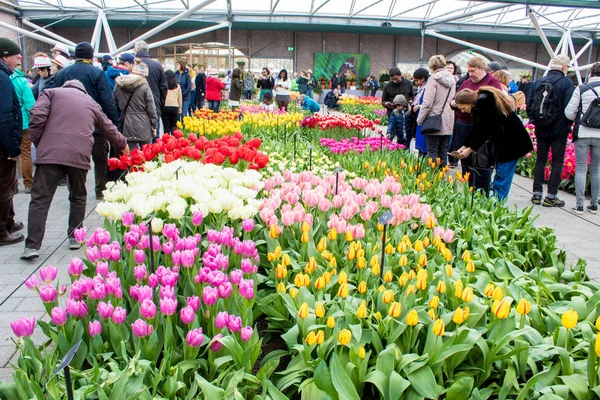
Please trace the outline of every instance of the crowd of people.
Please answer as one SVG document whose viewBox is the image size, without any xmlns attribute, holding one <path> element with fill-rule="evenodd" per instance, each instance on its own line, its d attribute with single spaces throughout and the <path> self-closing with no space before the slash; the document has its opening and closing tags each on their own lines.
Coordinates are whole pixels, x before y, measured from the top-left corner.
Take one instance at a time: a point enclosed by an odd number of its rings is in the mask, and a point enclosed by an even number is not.
<svg viewBox="0 0 600 400">
<path fill-rule="evenodd" d="M 48 211 L 57 186 L 68 183 L 70 212 L 67 234 L 70 248 L 77 249 L 81 246 L 73 237 L 74 230 L 81 226 L 85 213 L 87 193 L 85 183 L 93 159 L 96 198 L 101 201 L 108 182 L 119 178 L 108 174 L 107 160 L 154 141 L 159 132 L 172 132 L 182 118 L 205 106 L 217 113 L 224 98 L 234 111 L 243 99 L 250 100 L 257 89 L 260 106 L 265 111 L 287 110 L 293 89 L 299 92 L 299 104 L 312 114 L 322 108 L 314 98 L 317 81 L 310 69 L 290 76 L 285 68 L 274 74 L 265 67 L 257 77 L 236 67 L 221 79 L 216 69 L 191 68 L 184 60 L 177 60 L 174 72 L 150 57 L 147 42 L 137 41 L 134 51 L 121 54 L 116 60 L 107 54 L 97 66 L 92 46 L 86 42 L 79 43 L 71 54 L 66 46 L 57 43 L 49 55 L 37 52 L 33 58 L 34 76 L 19 69 L 22 59 L 20 46 L 6 38 L 0 38 L 0 165 L 0 245 L 11 245 L 25 240 L 22 223 L 15 220 L 13 198 L 18 186 L 16 171 L 20 160 L 25 192 L 31 194 L 27 234 L 23 259 L 37 258 L 42 244 Z M 444 166 L 454 167 L 460 161 L 463 172 L 475 189 L 493 193 L 501 200 L 507 198 L 518 160 L 533 149 L 532 142 L 516 111 L 525 106 L 531 122 L 536 126 L 537 153 L 532 202 L 549 207 L 562 207 L 565 203 L 557 197 L 567 139 L 575 120 L 574 136 L 577 156 L 575 212 L 583 213 L 589 156 L 592 200 L 586 210 L 597 213 L 600 179 L 600 114 L 597 88 L 600 84 L 600 62 L 591 67 L 589 82 L 576 88 L 567 76 L 570 60 L 561 54 L 553 59 L 548 74 L 532 83 L 525 76 L 518 84 L 495 61 L 487 65 L 481 57 L 469 59 L 467 74 L 462 75 L 459 66 L 436 54 L 429 61 L 428 67 L 403 74 L 397 67 L 389 70 L 390 80 L 384 84 L 381 100 L 389 118 L 387 133 L 391 139 L 410 147 L 413 139 L 417 150 Z M 345 74 L 335 74 L 323 104 L 334 110 L 346 88 Z M 380 85 L 374 76 L 369 76 L 363 87 L 375 94 Z M 545 168 L 551 150 L 552 164 L 547 191 L 544 197 Z M 32 143 L 36 153 L 33 175 Z"/>
</svg>

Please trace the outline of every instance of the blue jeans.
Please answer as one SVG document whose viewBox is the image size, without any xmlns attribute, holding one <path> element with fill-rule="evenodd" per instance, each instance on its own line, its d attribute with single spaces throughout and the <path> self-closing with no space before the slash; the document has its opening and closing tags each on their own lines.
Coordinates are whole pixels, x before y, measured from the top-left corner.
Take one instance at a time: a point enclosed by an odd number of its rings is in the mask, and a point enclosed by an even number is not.
<svg viewBox="0 0 600 400">
<path fill-rule="evenodd" d="M 190 100 L 188 109 L 189 111 L 188 115 L 193 115 L 193 114 L 196 109 L 196 91 L 194 90 L 190 92 Z"/>
<path fill-rule="evenodd" d="M 307 90 L 307 94 L 310 98 L 314 99 L 314 90 L 312 88 L 308 88 Z"/>
<path fill-rule="evenodd" d="M 505 162 L 498 162 L 496 166 L 496 172 L 493 183 L 493 187 L 494 195 L 501 201 L 505 200 L 508 196 L 518 162 L 519 159 L 511 161 Z"/>
<path fill-rule="evenodd" d="M 251 100 L 252 98 L 253 90 L 245 90 L 245 99 L 247 100 Z"/>
<path fill-rule="evenodd" d="M 182 112 L 180 115 L 180 119 L 183 119 L 184 116 L 188 116 L 189 115 L 189 111 L 190 101 L 188 98 L 187 100 L 183 100 L 182 105 Z"/>
<path fill-rule="evenodd" d="M 221 101 L 210 101 L 209 99 L 208 104 L 208 108 L 212 110 L 214 113 L 219 112 L 220 102 Z"/>
</svg>

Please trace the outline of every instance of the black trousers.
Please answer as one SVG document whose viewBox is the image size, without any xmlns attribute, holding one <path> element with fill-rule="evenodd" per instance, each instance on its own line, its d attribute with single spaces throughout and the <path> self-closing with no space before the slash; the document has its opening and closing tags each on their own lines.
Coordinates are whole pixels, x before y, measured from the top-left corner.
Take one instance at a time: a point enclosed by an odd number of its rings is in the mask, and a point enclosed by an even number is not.
<svg viewBox="0 0 600 400">
<path fill-rule="evenodd" d="M 98 134 L 93 134 L 94 142 L 92 152 L 92 157 L 94 164 L 95 188 L 96 196 L 102 196 L 102 192 L 106 189 L 106 185 L 108 178 L 108 163 L 109 143 L 104 137 Z"/>
<path fill-rule="evenodd" d="M 61 177 L 66 174 L 68 178 L 68 184 L 70 207 L 67 235 L 71 237 L 74 230 L 80 227 L 85 217 L 87 192 L 86 183 L 87 170 L 72 167 L 63 165 L 51 164 L 40 164 L 36 166 L 31 195 L 31 201 L 29 206 L 28 231 L 25 247 L 40 250 L 45 232 L 47 217 L 51 203 Z"/>
<path fill-rule="evenodd" d="M 0 146 L 0 238 L 6 236 L 12 228 L 14 224 L 14 215 L 13 198 L 16 188 L 16 179 L 17 161 L 8 159 L 8 153 Z"/>
<path fill-rule="evenodd" d="M 165 107 L 162 112 L 161 118 L 163 122 L 164 128 L 164 133 L 171 133 L 177 128 L 178 114 L 178 107 Z"/>
<path fill-rule="evenodd" d="M 535 161 L 533 192 L 534 194 L 543 195 L 543 186 L 545 179 L 545 168 L 547 163 L 550 150 L 552 150 L 552 158 L 551 171 L 549 180 L 547 193 L 555 196 L 558 192 L 558 187 L 561 181 L 562 173 L 564 162 L 564 158 L 567 142 L 567 137 L 543 137 L 536 135 L 537 146 L 536 163 Z"/>
</svg>

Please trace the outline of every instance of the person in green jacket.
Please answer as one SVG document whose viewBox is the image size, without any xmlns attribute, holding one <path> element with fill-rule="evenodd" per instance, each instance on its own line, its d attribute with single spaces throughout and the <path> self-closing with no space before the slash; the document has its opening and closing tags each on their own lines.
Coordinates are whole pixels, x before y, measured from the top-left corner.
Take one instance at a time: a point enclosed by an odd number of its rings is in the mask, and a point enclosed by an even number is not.
<svg viewBox="0 0 600 400">
<path fill-rule="evenodd" d="M 31 142 L 28 135 L 29 120 L 30 109 L 34 106 L 35 100 L 31 89 L 28 83 L 26 75 L 20 69 L 16 68 L 10 77 L 18 98 L 21 105 L 22 117 L 22 133 L 21 154 L 20 158 L 23 181 L 25 188 L 25 193 L 30 194 L 33 181 L 33 166 L 31 154 Z"/>
<path fill-rule="evenodd" d="M 297 82 L 298 76 L 297 72 L 294 72 L 292 81 L 291 90 L 296 92 L 300 89 L 298 89 L 298 84 Z"/>
</svg>

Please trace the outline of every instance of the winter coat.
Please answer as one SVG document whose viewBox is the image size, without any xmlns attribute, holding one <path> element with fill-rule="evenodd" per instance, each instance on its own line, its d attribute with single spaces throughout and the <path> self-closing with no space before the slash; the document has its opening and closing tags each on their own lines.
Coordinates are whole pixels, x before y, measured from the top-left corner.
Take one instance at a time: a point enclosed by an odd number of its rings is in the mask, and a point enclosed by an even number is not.
<svg viewBox="0 0 600 400">
<path fill-rule="evenodd" d="M 388 119 L 388 123 L 387 134 L 393 137 L 393 136 L 398 137 L 404 140 L 412 134 L 412 113 L 410 112 L 410 108 L 407 107 L 401 111 L 395 110 L 391 113 Z"/>
<path fill-rule="evenodd" d="M 45 89 L 52 80 L 53 77 L 49 74 L 47 74 L 49 75 L 45 78 L 40 77 L 37 81 L 31 88 L 33 95 L 36 100 L 39 96 Z"/>
<path fill-rule="evenodd" d="M 394 81 L 390 81 L 384 86 L 382 94 L 382 104 L 385 106 L 386 101 L 392 103 L 396 95 L 402 94 L 409 102 L 413 99 L 414 95 L 412 83 L 408 79 L 403 78 L 397 83 L 392 82 Z M 393 107 L 387 108 L 387 112 L 388 116 L 392 112 L 394 108 Z"/>
<path fill-rule="evenodd" d="M 554 89 L 556 92 L 556 99 L 559 103 L 558 108 L 563 111 L 571 100 L 574 90 L 574 86 L 572 80 L 564 75 L 561 70 L 552 70 L 544 77 L 535 81 L 532 87 L 531 92 L 527 100 L 527 105 L 526 110 L 529 115 L 534 105 L 534 95 L 536 88 L 540 86 L 543 81 L 553 81 L 558 79 L 554 84 Z M 535 135 L 541 137 L 553 137 L 557 138 L 566 137 L 571 131 L 571 123 L 562 111 L 557 117 L 555 121 L 547 126 L 536 126 Z"/>
<path fill-rule="evenodd" d="M 144 142 L 149 143 L 153 140 L 152 130 L 156 128 L 157 121 L 158 119 L 151 90 L 144 76 L 131 74 L 118 77 L 113 95 L 115 103 L 121 114 L 121 131 L 128 141 Z M 129 104 L 126 110 L 125 109 L 129 100 Z"/>
<path fill-rule="evenodd" d="M 29 117 L 30 111 L 34 104 L 35 104 L 35 100 L 31 89 L 27 81 L 25 74 L 19 69 L 15 69 L 13 73 L 10 77 L 12 83 L 15 88 L 16 93 L 19 100 L 21 104 L 22 116 L 23 123 L 22 128 L 24 130 L 28 128 L 30 119 Z"/>
<path fill-rule="evenodd" d="M 20 148 L 22 137 L 22 131 L 23 119 L 21 106 L 14 86 L 10 78 L 11 72 L 7 65 L 0 60 L 0 93 L 3 93 L 0 97 L 0 145 L 10 158 L 18 157 L 21 153 Z"/>
<path fill-rule="evenodd" d="M 347 85 L 347 79 L 345 75 L 344 74 L 340 74 L 338 80 L 338 84 L 340 87 L 345 89 Z"/>
<path fill-rule="evenodd" d="M 301 105 L 303 110 L 307 110 L 308 111 L 312 114 L 319 111 L 320 110 L 320 106 L 316 101 L 309 97 L 307 95 Z"/>
<path fill-rule="evenodd" d="M 206 97 L 205 97 L 207 101 L 221 101 L 222 97 L 221 92 L 225 87 L 225 85 L 220 79 L 210 76 L 206 78 Z"/>
<path fill-rule="evenodd" d="M 488 73 L 478 82 L 474 83 L 470 78 L 466 78 L 461 84 L 456 92 L 457 93 L 465 89 L 469 89 L 475 91 L 484 86 L 491 86 L 499 90 L 503 90 L 502 84 L 492 75 Z M 459 110 L 458 109 L 457 115 L 459 121 L 464 122 L 471 123 L 475 120 L 471 113 L 465 113 Z"/>
<path fill-rule="evenodd" d="M 332 76 L 331 81 L 331 88 L 332 90 L 338 88 L 338 77 L 336 76 Z"/>
<path fill-rule="evenodd" d="M 182 111 L 183 101 L 180 86 L 179 88 L 179 84 L 175 89 L 171 89 L 168 91 L 165 103 L 165 107 L 178 107 L 178 111 L 179 115 Z"/>
<path fill-rule="evenodd" d="M 323 102 L 329 108 L 334 108 L 335 104 L 337 103 L 339 99 L 338 98 L 333 92 L 334 91 L 329 91 L 326 95 Z"/>
<path fill-rule="evenodd" d="M 203 73 L 201 73 L 196 76 L 195 80 L 196 92 L 196 99 L 199 100 L 199 99 L 204 97 L 206 93 L 206 75 Z"/>
<path fill-rule="evenodd" d="M 254 90 L 254 79 L 252 75 L 250 74 L 249 74 L 245 77 L 244 82 L 244 89 L 250 91 Z"/>
<path fill-rule="evenodd" d="M 182 72 L 178 70 L 175 74 L 177 82 L 181 89 L 183 101 L 186 101 L 190 99 L 191 87 L 192 89 L 191 79 L 189 73 L 186 71 Z"/>
<path fill-rule="evenodd" d="M 298 92 L 301 94 L 306 94 L 307 92 L 308 86 L 307 86 L 309 81 L 307 77 L 301 76 L 300 77 L 296 79 L 296 81 L 298 85 Z"/>
<path fill-rule="evenodd" d="M 242 88 L 242 82 L 239 78 L 235 77 L 237 78 L 232 78 L 230 90 L 229 95 L 229 100 L 235 101 L 239 102 L 241 98 Z"/>
<path fill-rule="evenodd" d="M 148 53 L 139 51 L 135 54 L 139 58 L 148 66 L 149 73 L 147 77 L 147 81 L 152 92 L 157 110 L 159 116 L 164 105 L 168 89 L 167 82 L 163 67 L 158 61 L 151 59 Z"/>
<path fill-rule="evenodd" d="M 31 111 L 31 121 L 29 127 L 29 137 L 36 147 L 36 159 L 35 164 L 58 164 L 86 170 L 91 170 L 91 158 L 94 139 L 92 135 L 96 128 L 114 146 L 119 153 L 126 147 L 127 143 L 125 137 L 119 133 L 117 129 L 104 113 L 96 101 L 86 93 L 84 86 L 79 81 L 68 81 L 60 88 L 48 89 L 44 91 Z"/>
<path fill-rule="evenodd" d="M 441 130 L 437 132 L 428 135 L 452 135 L 454 124 L 454 112 L 450 106 L 450 103 L 455 94 L 455 82 L 451 73 L 445 69 L 440 69 L 428 78 L 427 85 L 427 89 L 424 94 L 423 101 L 420 107 L 417 122 L 418 125 L 422 125 L 425 120 L 428 116 L 442 115 L 442 119 Z"/>
<path fill-rule="evenodd" d="M 272 77 L 268 77 L 266 78 L 262 78 L 258 80 L 257 84 L 257 88 L 263 90 L 273 90 L 275 83 L 273 78 Z"/>
<path fill-rule="evenodd" d="M 124 75 L 128 75 L 129 73 L 128 69 L 123 69 L 111 66 L 108 66 L 107 71 L 106 69 L 105 74 L 111 90 L 111 92 L 114 91 L 115 85 L 116 84 L 115 79 L 119 76 Z"/>
<path fill-rule="evenodd" d="M 54 82 L 54 87 L 60 87 L 70 80 L 79 80 L 83 85 L 87 94 L 98 103 L 106 115 L 115 125 L 118 124 L 118 115 L 112 97 L 112 93 L 104 72 L 87 61 L 78 60 L 73 64 L 63 69 L 57 73 Z"/>
<path fill-rule="evenodd" d="M 596 98 L 596 96 L 590 88 L 590 86 L 600 95 L 600 77 L 593 77 L 589 79 L 588 84 L 594 84 L 592 85 L 581 85 L 576 88 L 575 89 L 571 98 L 565 110 L 565 115 L 570 121 L 575 121 L 578 116 L 580 117 L 585 114 L 591 104 Z M 593 128 L 579 125 L 578 132 L 578 138 L 600 138 L 600 129 Z M 582 106 L 581 111 L 581 115 L 578 115 L 580 102 Z M 584 88 L 583 96 L 580 95 L 580 90 Z"/>
<path fill-rule="evenodd" d="M 477 102 L 472 111 L 474 118 L 474 124 L 470 134 L 465 141 L 465 146 L 470 147 L 473 151 L 477 151 L 490 137 L 498 150 L 498 162 L 507 162 L 517 160 L 533 150 L 533 145 L 530 137 L 516 113 L 512 112 L 506 117 L 497 110 L 494 95 L 488 91 L 482 91 L 479 95 Z"/>
</svg>

